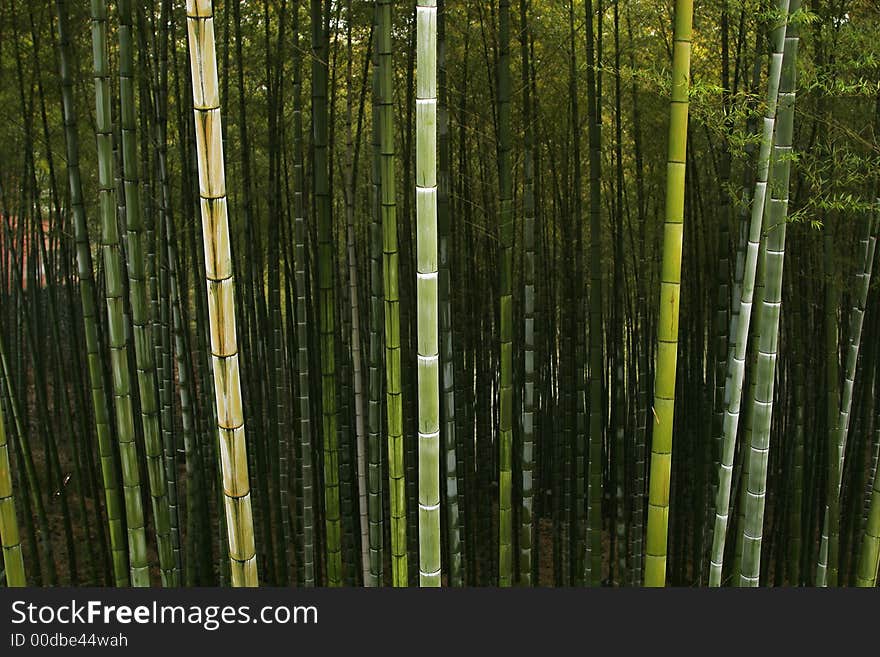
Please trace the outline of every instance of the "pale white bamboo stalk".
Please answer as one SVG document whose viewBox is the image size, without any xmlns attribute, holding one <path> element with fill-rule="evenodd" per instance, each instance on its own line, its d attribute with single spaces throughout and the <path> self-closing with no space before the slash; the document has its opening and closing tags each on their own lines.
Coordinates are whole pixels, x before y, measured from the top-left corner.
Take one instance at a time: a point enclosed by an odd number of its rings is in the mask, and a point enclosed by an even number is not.
<svg viewBox="0 0 880 657">
<path fill-rule="evenodd" d="M 438 308 L 437 211 L 437 168 L 436 163 L 437 135 L 437 15 L 436 0 L 419 0 L 417 6 L 416 166 L 417 274 L 418 354 L 419 510 L 419 565 L 421 586 L 441 586 L 440 540 L 439 435 L 439 341 Z"/>
</svg>

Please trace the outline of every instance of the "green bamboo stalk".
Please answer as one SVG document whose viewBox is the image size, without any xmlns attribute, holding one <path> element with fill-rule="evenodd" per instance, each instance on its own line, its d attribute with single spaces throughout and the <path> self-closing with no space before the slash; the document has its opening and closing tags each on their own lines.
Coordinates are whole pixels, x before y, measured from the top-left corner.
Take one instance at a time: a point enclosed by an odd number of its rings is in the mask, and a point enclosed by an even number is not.
<svg viewBox="0 0 880 657">
<path fill-rule="evenodd" d="M 392 4 L 390 0 L 377 0 L 378 24 L 379 102 L 376 108 L 379 114 L 380 132 L 380 179 L 383 240 L 383 286 L 384 292 L 386 395 L 388 441 L 392 583 L 395 586 L 407 586 L 407 550 L 406 505 L 401 378 L 399 287 L 398 282 L 398 238 L 397 234 L 393 94 L 392 37 Z"/>
<path fill-rule="evenodd" d="M 667 164 L 666 205 L 661 273 L 660 307 L 657 330 L 657 360 L 654 389 L 655 424 L 652 433 L 644 585 L 664 587 L 666 578 L 667 534 L 672 453 L 673 424 L 678 338 L 678 325 L 683 227 L 687 135 L 693 0 L 676 0 L 674 18 L 674 39 L 672 73 L 672 89 Z"/>
<path fill-rule="evenodd" d="M 132 404 L 126 331 L 127 322 L 124 309 L 124 286 L 119 234 L 116 217 L 116 192 L 114 184 L 114 164 L 107 35 L 107 9 L 105 0 L 92 0 L 91 8 L 94 79 L 96 106 L 96 132 L 98 163 L 98 188 L 104 273 L 115 412 L 121 463 L 131 582 L 132 586 L 150 586 L 147 557 L 144 516 L 141 499 L 140 479 Z"/>
<path fill-rule="evenodd" d="M 125 244 L 128 269 L 129 293 L 135 352 L 135 357 L 148 477 L 163 586 L 174 586 L 174 554 L 171 538 L 170 517 L 163 464 L 153 345 L 147 299 L 143 233 L 144 227 L 138 170 L 137 138 L 135 124 L 133 31 L 131 0 L 118 0 L 119 73 L 121 117 L 122 172 L 125 204 L 127 238 Z"/>
<path fill-rule="evenodd" d="M 192 83 L 206 279 L 220 458 L 232 586 L 257 586 L 258 579 L 242 404 L 235 316 L 234 283 L 228 218 L 214 31 L 212 0 L 187 0 L 186 7 Z"/>
<path fill-rule="evenodd" d="M 777 117 L 770 164 L 769 181 L 770 194 L 766 204 L 767 223 L 764 235 L 764 286 L 756 319 L 761 323 L 757 329 L 759 337 L 754 378 L 755 386 L 751 402 L 753 427 L 748 455 L 749 471 L 745 489 L 745 519 L 742 535 L 742 550 L 739 585 L 756 587 L 759 583 L 770 437 L 773 406 L 781 304 L 789 189 L 789 177 L 792 149 L 799 35 L 795 24 L 789 24 L 785 29 L 782 66 L 779 83 Z M 799 9 L 800 0 L 790 0 L 789 9 L 792 14 Z"/>
<path fill-rule="evenodd" d="M 859 556 L 858 569 L 856 577 L 856 586 L 863 587 L 876 587 L 878 578 L 878 565 L 880 565 L 880 478 L 875 473 L 870 502 L 868 521 L 866 525 Z"/>
<path fill-rule="evenodd" d="M 712 550 L 710 565 L 710 586 L 720 586 L 730 503 L 731 479 L 743 390 L 743 384 L 760 240 L 762 229 L 771 152 L 775 122 L 777 100 L 782 64 L 786 21 L 789 7 L 789 0 L 776 0 L 776 12 L 772 17 L 770 70 L 768 76 L 768 89 L 757 165 L 755 186 L 748 232 L 748 243 L 744 266 L 739 305 L 734 307 L 737 324 L 730 337 L 735 346 L 729 356 L 726 389 L 730 393 L 726 405 L 722 437 L 722 453 L 719 471 Z"/>
<path fill-rule="evenodd" d="M 22 587 L 27 586 L 17 517 L 12 475 L 8 451 L 3 409 L 0 403 L 0 537 L 2 537 L 2 547 L 3 561 L 7 585 L 11 587 Z"/>
</svg>

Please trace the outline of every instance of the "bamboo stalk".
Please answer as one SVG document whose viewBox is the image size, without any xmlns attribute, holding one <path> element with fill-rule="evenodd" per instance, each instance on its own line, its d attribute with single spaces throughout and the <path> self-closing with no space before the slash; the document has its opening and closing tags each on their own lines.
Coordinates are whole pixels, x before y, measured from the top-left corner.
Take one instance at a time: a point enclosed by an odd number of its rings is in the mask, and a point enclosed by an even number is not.
<svg viewBox="0 0 880 657">
<path fill-rule="evenodd" d="M 683 227 L 689 89 L 693 4 L 692 0 L 675 0 L 671 106 L 667 160 L 666 206 L 659 305 L 660 311 L 657 328 L 657 361 L 654 389 L 654 404 L 655 423 L 652 431 L 644 585 L 664 587 L 666 580 L 667 544 L 667 529 L 669 517 L 669 491 L 672 457 L 673 422 L 677 358 Z"/>
<path fill-rule="evenodd" d="M 198 165 L 200 203 L 203 233 L 208 305 L 219 446 L 232 586 L 257 586 L 258 574 L 254 537 L 244 420 L 241 401 L 240 371 L 236 331 L 234 284 L 227 204 L 214 32 L 212 0 L 187 0 L 187 18 Z"/>
</svg>

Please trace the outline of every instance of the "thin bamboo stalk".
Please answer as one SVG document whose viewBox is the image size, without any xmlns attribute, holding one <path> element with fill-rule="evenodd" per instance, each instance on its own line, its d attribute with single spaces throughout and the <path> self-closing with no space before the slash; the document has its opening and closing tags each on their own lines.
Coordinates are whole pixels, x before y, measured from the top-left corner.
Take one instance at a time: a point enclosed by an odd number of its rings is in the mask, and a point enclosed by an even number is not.
<svg viewBox="0 0 880 657">
<path fill-rule="evenodd" d="M 385 358 L 389 477 L 392 584 L 396 586 L 406 586 L 408 569 L 403 424 L 403 397 L 401 388 L 400 307 L 398 276 L 398 247 L 396 198 L 393 94 L 392 37 L 392 3 L 388 0 L 376 0 L 378 19 L 377 45 L 379 68 L 379 103 L 375 110 L 379 112 L 380 135 L 380 179 L 383 244 L 383 272 L 385 335 Z"/>
</svg>

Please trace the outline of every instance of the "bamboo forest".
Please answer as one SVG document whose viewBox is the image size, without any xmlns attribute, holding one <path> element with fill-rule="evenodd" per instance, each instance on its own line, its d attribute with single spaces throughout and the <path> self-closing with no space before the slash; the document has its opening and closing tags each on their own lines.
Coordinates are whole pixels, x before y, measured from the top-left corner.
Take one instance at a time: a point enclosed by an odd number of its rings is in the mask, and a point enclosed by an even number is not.
<svg viewBox="0 0 880 657">
<path fill-rule="evenodd" d="M 880 4 L 863 0 L 0 0 L 0 585 L 144 587 L 242 586 L 309 587 L 876 587 L 880 555 L 880 285 L 872 276 L 880 212 Z"/>
</svg>

